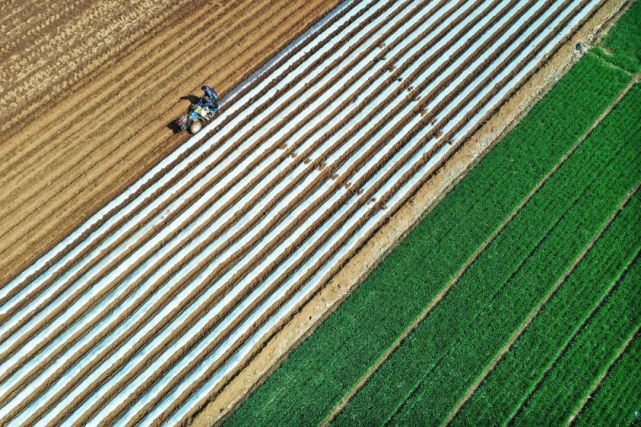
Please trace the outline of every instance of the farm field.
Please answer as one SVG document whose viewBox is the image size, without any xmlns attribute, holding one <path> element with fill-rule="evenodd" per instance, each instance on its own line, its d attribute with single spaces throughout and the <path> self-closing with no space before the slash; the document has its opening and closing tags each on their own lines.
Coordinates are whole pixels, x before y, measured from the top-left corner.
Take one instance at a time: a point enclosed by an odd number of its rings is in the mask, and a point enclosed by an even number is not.
<svg viewBox="0 0 641 427">
<path fill-rule="evenodd" d="M 46 2 L 6 0 L 1 5 L 0 32 L 0 284 L 4 284 L 82 223 L 185 141 L 186 135 L 174 135 L 167 125 L 187 109 L 189 102 L 181 98 L 191 94 L 199 94 L 202 83 L 214 85 L 223 95 L 227 94 L 314 22 L 338 4 L 338 0 L 286 1 L 255 2 L 246 0 L 232 2 L 210 1 L 198 6 L 186 1 L 114 0 L 95 2 L 84 0 Z"/>
<path fill-rule="evenodd" d="M 417 2 L 409 1 L 220 2 L 216 7 L 198 9 L 176 2 L 124 10 L 112 1 L 83 22 L 78 0 L 30 29 L 19 27 L 15 34 L 45 32 L 65 22 L 85 28 L 105 18 L 130 24 L 129 37 L 117 37 L 118 26 L 106 26 L 92 57 L 81 44 L 50 82 L 52 105 L 43 118 L 6 131 L 0 150 L 6 160 L 0 182 L 11 190 L 0 195 L 0 264 L 0 310 L 0 423 L 23 425 L 76 424 L 185 424 L 197 418 L 267 345 L 416 194 L 494 118 L 563 50 L 572 57 L 552 66 L 533 90 L 544 94 L 572 63 L 582 58 L 541 103 L 456 186 L 419 226 L 229 419 L 229 423 L 412 422 L 464 421 L 488 400 L 504 372 L 518 374 L 511 357 L 537 349 L 542 376 L 520 375 L 523 399 L 510 404 L 508 417 L 518 421 L 564 397 L 569 413 L 555 412 L 557 419 L 590 414 L 585 391 L 597 397 L 629 362 L 639 327 L 633 305 L 622 319 L 612 315 L 635 289 L 639 236 L 621 231 L 638 228 L 641 96 L 634 31 L 640 8 L 637 2 L 597 48 L 585 53 L 601 27 L 626 2 L 587 0 Z M 181 97 L 212 81 L 222 95 L 220 113 L 197 136 L 173 135 L 166 125 L 188 106 Z M 585 371 L 578 373 L 575 362 L 610 329 L 618 332 Z M 545 331 L 546 319 L 572 307 L 577 321 L 561 325 L 545 345 L 535 339 Z M 14 99 L 27 99 L 40 91 L 9 69 Z M 566 395 L 549 398 L 569 374 L 581 378 Z M 579 285 L 599 275 L 587 298 L 576 302 Z M 55 98 L 63 81 L 69 81 L 68 97 Z M 7 56 L 21 51 L 19 41 L 8 45 Z M 433 396 L 446 383 L 452 392 Z M 16 1 L 15 17 L 26 12 Z"/>
<path fill-rule="evenodd" d="M 641 16 L 641 5 L 637 2 L 596 48 L 586 55 L 500 144 L 496 147 L 451 191 L 417 227 L 270 377 L 225 421 L 228 425 L 319 424 L 477 424 L 556 425 L 574 420 L 583 425 L 632 424 L 641 401 L 632 390 L 637 367 L 640 319 L 641 245 L 641 87 L 637 68 L 641 62 L 641 43 L 638 37 L 625 37 Z"/>
</svg>

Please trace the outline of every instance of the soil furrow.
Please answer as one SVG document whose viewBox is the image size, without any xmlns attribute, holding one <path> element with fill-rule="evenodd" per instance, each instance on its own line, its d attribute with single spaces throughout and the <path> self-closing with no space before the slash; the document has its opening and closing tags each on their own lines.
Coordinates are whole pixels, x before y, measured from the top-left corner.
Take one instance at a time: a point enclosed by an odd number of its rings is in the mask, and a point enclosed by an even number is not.
<svg viewBox="0 0 641 427">
<path fill-rule="evenodd" d="M 133 76 L 143 83 L 149 83 L 144 94 L 128 99 L 114 91 L 104 97 L 109 101 L 100 100 L 91 112 L 102 117 L 95 130 L 76 121 L 75 126 L 66 126 L 58 137 L 61 145 L 68 139 L 94 138 L 99 137 L 107 141 L 119 134 L 124 140 L 134 135 L 143 127 L 135 124 L 142 122 L 140 118 L 133 113 L 127 120 L 122 120 L 122 115 L 118 109 L 114 110 L 113 105 L 119 105 L 124 111 L 134 111 L 137 104 L 144 100 L 158 102 L 170 91 L 169 82 L 175 82 L 179 75 L 178 70 L 190 69 L 190 73 L 182 73 L 182 79 L 178 83 L 193 81 L 191 74 L 207 61 L 203 54 L 206 49 L 196 36 L 208 36 L 201 31 L 206 28 L 215 33 L 210 22 L 204 22 L 201 27 L 196 26 L 186 37 L 188 41 L 184 47 L 174 48 L 173 52 L 157 57 L 157 63 L 161 68 L 157 70 L 146 65 L 139 73 Z M 49 148 L 38 150 L 38 156 L 29 151 L 15 162 L 27 168 L 31 165 L 28 159 L 33 158 L 33 163 L 43 163 L 44 170 L 58 170 L 68 162 L 85 165 L 84 161 L 90 154 L 94 155 L 96 150 L 85 150 L 72 146 L 61 149 L 54 144 L 49 144 Z M 6 207 L 16 209 L 37 194 L 40 177 L 18 173 L 11 177 L 18 185 L 34 189 L 14 204 Z M 252 10 L 249 3 L 248 8 L 241 10 L 251 13 L 226 31 L 231 34 L 242 28 L 247 30 L 241 37 L 249 36 L 258 27 L 248 27 L 247 24 L 257 19 L 263 13 L 263 9 Z M 226 32 L 220 32 L 211 43 L 225 40 L 229 45 L 233 43 Z M 136 79 L 126 76 L 132 90 L 140 89 Z M 49 178 L 55 183 L 67 170 L 61 169 L 60 174 Z M 265 20 L 260 22 L 269 22 L 270 16 L 263 16 Z M 157 79 L 157 73 L 162 73 L 163 79 Z M 183 61 L 179 59 L 185 56 L 188 51 L 189 55 Z M 173 108 L 178 102 L 168 104 Z M 124 132 L 120 128 L 131 129 Z M 193 51 L 196 46 L 199 50 Z M 216 17 L 212 17 L 214 23 Z M 111 122 L 115 119 L 116 123 Z"/>
<path fill-rule="evenodd" d="M 199 174 L 182 187 L 168 198 L 139 223 L 137 227 L 133 228 L 103 251 L 103 255 L 110 253 L 149 221 L 157 216 L 173 201 L 190 188 L 207 173 L 218 163 L 214 163 L 206 168 L 204 172 Z M 157 230 L 161 229 L 202 196 L 204 192 L 210 188 L 212 184 L 208 184 L 203 190 L 199 190 L 195 195 L 188 198 L 181 209 L 177 209 L 164 219 L 153 227 L 148 234 L 144 236 L 138 241 L 136 246 L 140 246 L 148 240 Z M 33 290 L 30 295 L 25 297 L 21 304 L 17 304 L 4 312 L 2 318 L 5 318 L 12 315 L 28 301 L 32 299 L 30 296 L 34 296 L 52 284 L 54 280 L 60 277 L 63 273 L 65 269 L 61 269 L 57 274 L 53 276 L 39 288 Z M 77 273 L 66 282 L 69 285 L 96 264 L 103 257 L 96 257 L 93 261 Z M 72 265 L 83 257 L 85 253 L 89 253 L 97 244 L 91 246 L 83 253 L 78 255 L 74 260 L 70 261 L 69 265 Z M 56 292 L 48 301 L 52 301 L 56 296 L 61 294 L 68 286 L 58 286 Z M 220 156 L 222 158 L 232 154 L 236 147 L 232 147 Z M 144 206 L 142 203 L 138 208 L 124 218 L 131 218 L 133 214 L 140 211 Z M 0 338 L 1 343 L 14 332 L 7 331 Z M 240 176 L 243 177 L 259 163 L 255 162 Z M 44 303 L 33 311 L 38 312 L 45 307 L 49 303 Z M 115 230 L 122 225 L 124 221 L 120 221 L 111 228 Z M 217 199 L 228 189 L 223 189 L 214 197 Z M 232 169 L 230 165 L 222 173 L 223 176 Z M 184 176 L 190 168 L 185 168 L 183 172 L 180 176 Z M 248 149 L 241 157 L 248 156 L 250 152 Z M 304 76 L 302 75 L 294 81 L 297 82 Z M 353 20 L 349 20 L 343 28 L 347 26 Z M 209 182 L 217 182 L 219 178 Z M 339 28 L 334 35 L 341 31 Z M 208 150 L 208 154 L 215 150 Z M 154 194 L 155 196 L 159 196 L 159 192 Z M 152 195 L 149 199 L 155 199 Z M 127 254 L 132 252 L 128 249 Z M 241 178 L 233 180 L 236 182 Z M 234 134 L 234 129 L 230 133 Z M 265 157 L 270 153 L 265 153 Z M 273 97 L 271 102 L 275 101 Z M 168 185 L 162 188 L 168 188 Z M 202 212 L 201 208 L 198 212 Z M 172 234 L 172 238 L 176 234 Z"/>
<path fill-rule="evenodd" d="M 154 233 L 156 231 L 162 228 L 186 208 L 191 205 L 204 194 L 205 191 L 209 190 L 214 183 L 218 182 L 220 178 L 224 177 L 232 168 L 237 166 L 237 163 L 233 163 L 227 167 L 204 187 L 188 199 L 182 209 L 174 211 L 174 212 L 158 224 L 154 226 L 153 230 L 136 243 L 136 246 L 140 246 L 148 240 Z M 258 162 L 253 162 L 252 165 L 247 167 L 245 173 L 217 193 L 204 207 L 199 209 L 196 214 L 192 215 L 187 223 L 201 214 L 204 210 L 208 208 L 225 193 L 229 190 L 230 187 L 243 177 L 251 170 L 255 168 Z M 179 197 L 182 192 L 192 186 L 196 179 L 194 179 L 187 184 L 180 190 L 172 195 L 172 199 Z M 164 205 L 163 205 L 150 214 L 150 215 L 147 219 L 153 218 L 154 214 L 158 214 L 162 209 Z M 110 265 L 110 267 L 106 267 L 106 271 L 112 270 L 113 266 L 118 264 L 119 260 L 114 260 Z M 255 179 L 246 187 L 251 188 L 259 182 Z M 15 312 L 16 306 L 12 311 L 5 312 L 4 316 L 8 316 Z M 226 207 L 233 206 L 233 202 L 229 202 L 221 210 L 225 211 Z M 250 152 L 246 151 L 243 155 L 239 156 L 241 159 L 247 156 Z M 5 340 L 5 336 L 12 334 L 8 332 L 7 334 L 3 334 L 3 338 L 0 338 L 0 342 Z M 171 240 L 178 232 L 177 231 L 165 240 Z M 270 153 L 266 151 L 265 155 L 260 157 L 260 159 L 266 157 Z M 266 168 L 265 175 L 268 173 L 272 166 Z M 134 250 L 132 249 L 126 252 L 127 256 Z M 77 273 L 72 280 L 80 276 Z M 205 172 L 207 172 L 212 168 L 208 167 Z M 198 179 L 204 175 L 204 173 L 200 174 Z M 283 158 L 289 157 L 286 153 Z M 110 252 L 110 250 L 106 250 L 105 253 Z M 87 288 L 92 285 L 88 285 L 84 288 Z M 33 293 L 35 293 L 39 290 L 34 290 Z M 224 154 L 220 157 L 226 157 Z M 120 238 L 119 242 L 123 240 Z M 84 268 L 83 272 L 87 270 Z M 42 286 L 38 289 L 41 290 Z M 112 244 L 112 250 L 114 247 Z"/>
<path fill-rule="evenodd" d="M 155 181 L 159 179 L 166 173 L 174 168 L 189 155 L 202 146 L 207 137 L 205 137 L 197 143 L 192 146 L 159 172 L 137 191 L 129 197 L 118 206 L 110 210 L 105 216 L 105 218 L 110 217 L 143 193 Z M 186 170 L 179 171 L 171 181 L 164 186 L 145 199 L 147 202 L 154 199 L 166 189 L 170 187 L 191 169 L 189 166 Z M 101 220 L 91 227 L 70 245 L 69 248 L 76 246 L 86 238 L 101 225 L 105 222 Z M 34 277 L 39 274 L 66 255 L 70 249 L 61 252 L 40 270 L 31 277 Z M 306 45 L 300 45 L 281 59 L 276 66 L 277 67 L 285 63 L 291 57 L 302 49 Z M 137 207 L 135 211 L 124 218 L 112 227 L 113 230 L 119 227 L 136 213 L 143 208 L 146 203 L 143 203 Z M 265 91 L 273 88 L 284 76 L 282 75 L 266 84 Z M 194 163 L 198 163 L 217 148 L 218 145 L 215 146 L 197 159 Z M 289 68 L 284 74 L 288 74 L 290 70 L 299 65 L 304 59 L 300 59 Z M 245 93 L 252 89 L 248 86 L 244 90 L 237 94 L 238 96 L 234 99 L 239 99 Z M 218 131 L 234 117 L 228 117 L 230 118 L 217 127 L 216 131 Z M 249 100 L 243 108 L 248 108 L 254 100 Z M 269 76 L 263 75 L 257 82 L 261 81 Z M 235 101 L 225 104 L 228 106 L 232 105 Z M 337 19 L 339 15 L 334 18 Z M 316 51 L 318 47 L 313 50 Z"/>
<path fill-rule="evenodd" d="M 128 163 L 134 165 L 142 163 L 146 163 L 146 159 L 143 154 L 142 157 L 132 158 L 126 155 L 117 160 L 122 162 L 126 159 Z M 111 190 L 108 195 L 113 194 L 113 188 L 107 189 L 102 187 L 97 189 L 93 188 L 93 192 L 86 194 L 84 192 L 81 194 L 88 196 L 92 196 L 97 192 L 102 192 Z M 65 217 L 69 223 L 69 221 L 67 216 L 75 214 L 73 210 L 63 208 L 63 211 L 58 210 L 59 216 Z M 124 173 L 120 175 L 119 174 L 117 179 L 126 179 L 130 182 L 138 178 L 137 176 L 131 177 L 129 173 Z M 111 164 L 111 165 L 106 166 L 106 171 L 103 173 L 110 173 L 115 166 L 126 167 L 126 165 Z M 254 48 L 256 52 L 260 52 L 263 50 L 261 45 L 256 45 Z M 101 171 L 92 170 L 93 175 L 100 175 Z M 42 218 L 32 220 L 38 224 L 42 223 Z M 42 214 L 40 217 L 50 214 L 50 212 L 45 212 L 41 209 Z M 77 189 L 76 192 L 71 198 L 80 194 Z M 283 29 L 283 34 L 287 34 L 287 29 Z M 153 162 L 154 158 L 148 160 L 149 162 Z M 61 200 L 62 204 L 66 202 Z M 102 196 L 103 193 L 98 193 Z"/>
</svg>

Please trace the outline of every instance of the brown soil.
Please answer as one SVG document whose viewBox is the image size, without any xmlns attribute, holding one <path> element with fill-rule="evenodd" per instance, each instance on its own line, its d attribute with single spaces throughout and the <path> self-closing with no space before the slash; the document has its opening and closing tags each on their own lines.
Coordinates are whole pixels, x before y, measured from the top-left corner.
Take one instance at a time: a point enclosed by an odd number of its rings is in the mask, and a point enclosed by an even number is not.
<svg viewBox="0 0 641 427">
<path fill-rule="evenodd" d="M 333 277 L 306 305 L 302 307 L 282 329 L 264 344 L 261 350 L 247 358 L 245 368 L 237 375 L 230 378 L 224 386 L 213 391 L 217 396 L 193 422 L 197 425 L 210 425 L 223 418 L 272 372 L 292 349 L 313 331 L 315 327 L 332 311 L 409 231 L 488 150 L 505 135 L 577 60 L 582 54 L 574 48 L 579 42 L 589 46 L 595 42 L 599 28 L 612 19 L 625 2 L 624 0 L 608 0 L 595 15 L 548 60 L 500 110 L 477 131 L 469 139 L 429 181 L 423 185 L 411 199 L 385 223 L 379 231 Z"/>
<path fill-rule="evenodd" d="M 0 43 L 0 188 L 0 284 L 5 283 L 70 232 L 185 140 L 186 135 L 174 135 L 167 125 L 187 108 L 188 102 L 179 98 L 198 93 L 202 83 L 212 84 L 223 95 L 254 71 L 298 34 L 336 5 L 339 0 L 209 2 L 206 6 L 192 7 L 185 1 L 115 0 L 100 2 L 77 0 L 44 7 L 33 0 L 4 4 L 0 32 L 6 39 Z"/>
</svg>

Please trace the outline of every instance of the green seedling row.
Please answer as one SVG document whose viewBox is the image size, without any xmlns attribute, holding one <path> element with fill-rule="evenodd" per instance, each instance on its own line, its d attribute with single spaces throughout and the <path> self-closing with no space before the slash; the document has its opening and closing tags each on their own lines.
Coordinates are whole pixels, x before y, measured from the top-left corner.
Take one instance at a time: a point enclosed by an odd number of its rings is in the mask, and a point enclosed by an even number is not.
<svg viewBox="0 0 641 427">
<path fill-rule="evenodd" d="M 456 329 L 450 332 L 456 338 L 450 352 L 438 351 L 430 352 L 423 366 L 436 367 L 427 370 L 428 376 L 413 393 L 394 418 L 395 423 L 402 424 L 419 420 L 430 425 L 447 417 L 450 411 L 481 371 L 486 367 L 538 304 L 567 270 L 575 259 L 598 233 L 615 210 L 617 205 L 641 178 L 641 171 L 633 167 L 641 162 L 641 152 L 627 144 L 628 151 L 621 155 L 580 199 L 545 238 L 510 279 L 496 294 L 496 298 L 468 328 Z M 472 281 L 467 285 L 477 290 L 473 298 L 480 298 L 501 279 L 491 274 L 479 282 Z M 428 341 L 435 326 L 425 324 L 425 332 L 417 328 L 417 341 Z M 462 312 L 444 304 L 442 308 L 452 316 Z M 524 210 L 523 214 L 530 217 L 538 213 Z M 504 262 L 509 263 L 512 259 L 505 257 Z M 526 245 L 529 240 L 523 235 Z"/>
<path fill-rule="evenodd" d="M 360 286 L 333 315 L 328 318 L 239 409 L 229 420 L 228 424 L 288 424 L 315 423 L 324 419 L 368 370 L 385 352 L 475 252 L 583 135 L 630 81 L 628 73 L 609 66 L 601 59 L 593 55 L 584 57 L 533 111 L 498 145 L 471 172 Z"/>
<path fill-rule="evenodd" d="M 629 11 L 625 14 L 608 34 L 604 38 L 596 50 L 597 54 L 612 63 L 633 73 L 641 72 L 641 1 L 636 0 Z"/>
<path fill-rule="evenodd" d="M 636 119 L 641 113 L 640 91 L 637 96 L 628 97 L 550 179 L 470 268 L 444 300 L 439 303 L 417 330 L 357 395 L 352 400 L 338 421 L 347 423 L 365 419 L 380 420 L 395 412 L 453 343 L 452 337 L 460 337 L 462 332 L 478 321 L 480 316 L 486 313 L 486 307 L 501 290 L 502 285 L 513 277 L 550 231 L 617 155 L 638 124 Z M 582 250 L 582 245 L 576 245 L 573 249 L 576 253 Z M 586 239 L 592 235 L 584 233 Z"/>
<path fill-rule="evenodd" d="M 554 364 L 518 412 L 513 420 L 516 425 L 534 425 L 533 423 L 557 424 L 567 422 L 577 409 L 577 405 L 594 386 L 595 378 L 599 377 L 616 358 L 617 354 L 626 343 L 628 337 L 641 327 L 641 305 L 638 298 L 641 292 L 641 258 L 637 259 L 615 291 Z"/>
<path fill-rule="evenodd" d="M 629 425 L 634 422 L 641 424 L 641 395 L 639 391 L 639 379 L 641 375 L 641 336 L 637 335 L 629 347 L 613 367 L 587 404 L 576 420 L 576 425 L 580 427 L 600 425 Z"/>
<path fill-rule="evenodd" d="M 637 194 L 625 207 L 621 213 L 580 263 L 559 290 L 544 307 L 487 377 L 454 419 L 454 424 L 465 425 L 478 422 L 487 425 L 496 425 L 509 417 L 511 412 L 524 400 L 528 392 L 579 329 L 613 288 L 641 247 L 641 236 L 633 232 L 641 227 L 641 197 Z"/>
</svg>

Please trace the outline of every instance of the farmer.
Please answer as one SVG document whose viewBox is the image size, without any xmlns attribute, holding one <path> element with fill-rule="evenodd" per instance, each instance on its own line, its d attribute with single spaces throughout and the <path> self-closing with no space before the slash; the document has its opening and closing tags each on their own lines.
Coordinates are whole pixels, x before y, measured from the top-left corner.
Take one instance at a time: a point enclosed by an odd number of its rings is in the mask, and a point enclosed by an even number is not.
<svg viewBox="0 0 641 427">
<path fill-rule="evenodd" d="M 215 113 L 218 109 L 217 99 L 217 95 L 214 89 L 208 86 L 203 86 L 202 89 L 205 92 L 202 98 L 203 102 L 203 106 L 208 108 L 211 111 Z"/>
</svg>

